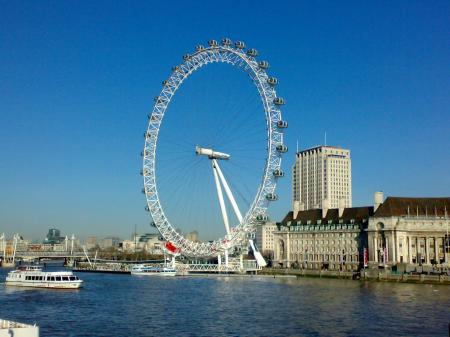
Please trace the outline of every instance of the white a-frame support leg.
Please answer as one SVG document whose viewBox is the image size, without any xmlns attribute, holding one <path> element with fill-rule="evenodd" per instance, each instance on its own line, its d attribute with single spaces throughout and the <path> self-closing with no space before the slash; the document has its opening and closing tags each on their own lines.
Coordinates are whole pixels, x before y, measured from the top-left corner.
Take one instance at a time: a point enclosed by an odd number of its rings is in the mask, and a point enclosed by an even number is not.
<svg viewBox="0 0 450 337">
<path fill-rule="evenodd" d="M 227 182 L 220 168 L 216 159 L 211 159 L 212 166 L 219 202 L 224 223 L 227 235 L 231 234 L 230 233 L 229 221 L 223 196 L 221 182 L 229 199 L 236 216 L 241 224 L 243 219 L 243 218 L 241 213 L 236 202 Z M 225 250 L 224 254 L 225 260 L 225 265 L 228 266 L 228 250 Z M 219 254 L 219 267 L 220 269 L 221 259 Z"/>
<path fill-rule="evenodd" d="M 226 181 L 224 176 L 216 160 L 217 159 L 212 159 L 213 163 L 213 168 L 215 167 L 216 170 L 223 185 L 228 198 L 239 221 L 239 223 L 242 223 L 243 218 L 241 213 L 235 200 L 227 182 Z"/>
<path fill-rule="evenodd" d="M 218 176 L 217 169 L 216 169 L 218 165 L 215 159 L 214 159 L 210 162 L 212 162 L 213 173 L 217 191 L 219 202 L 220 207 L 225 227 L 227 235 L 231 233 L 230 232 L 228 217 L 224 200 L 223 195 Z"/>
</svg>

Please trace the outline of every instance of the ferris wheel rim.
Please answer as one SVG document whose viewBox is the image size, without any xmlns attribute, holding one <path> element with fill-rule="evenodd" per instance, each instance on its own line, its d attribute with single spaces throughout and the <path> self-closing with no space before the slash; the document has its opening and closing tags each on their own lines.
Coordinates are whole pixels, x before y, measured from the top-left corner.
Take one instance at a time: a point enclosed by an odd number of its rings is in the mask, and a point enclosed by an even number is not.
<svg viewBox="0 0 450 337">
<path fill-rule="evenodd" d="M 210 41 L 209 47 L 198 46 L 195 53 L 183 57 L 184 62 L 173 68 L 168 80 L 164 81 L 160 95 L 155 98 L 155 104 L 151 113 L 145 138 L 143 158 L 144 191 L 147 201 L 147 209 L 151 214 L 155 225 L 165 240 L 171 242 L 181 249 L 182 254 L 189 256 L 210 256 L 230 247 L 236 246 L 246 238 L 246 234 L 253 232 L 258 216 L 265 218 L 269 200 L 272 200 L 267 196 L 276 196 L 275 191 L 277 177 L 274 172 L 281 171 L 281 148 L 285 147 L 283 143 L 283 133 L 279 123 L 283 122 L 279 105 L 276 100 L 282 99 L 277 97 L 274 85 L 270 84 L 269 77 L 266 71 L 267 67 L 263 67 L 256 61 L 253 48 L 244 53 L 243 48 L 237 46 L 241 42 L 236 42 L 236 49 L 228 44 L 219 45 Z M 251 78 L 258 91 L 263 104 L 267 127 L 267 151 L 263 177 L 251 205 L 245 214 L 243 221 L 233 228 L 228 236 L 209 242 L 194 242 L 187 239 L 176 231 L 165 214 L 159 198 L 156 181 L 156 152 L 159 133 L 163 118 L 172 98 L 183 83 L 191 74 L 209 63 L 228 63 L 238 68 L 242 68 Z"/>
</svg>

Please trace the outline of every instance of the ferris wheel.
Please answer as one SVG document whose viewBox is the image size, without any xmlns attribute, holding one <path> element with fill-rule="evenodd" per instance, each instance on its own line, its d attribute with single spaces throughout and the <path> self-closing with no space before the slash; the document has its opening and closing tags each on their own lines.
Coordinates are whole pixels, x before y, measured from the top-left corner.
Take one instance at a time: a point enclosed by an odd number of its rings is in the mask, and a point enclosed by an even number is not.
<svg viewBox="0 0 450 337">
<path fill-rule="evenodd" d="M 172 68 L 172 72 L 168 79 L 163 81 L 163 87 L 159 95 L 155 99 L 155 104 L 152 112 L 149 116 L 148 128 L 145 134 L 145 144 L 143 154 L 143 169 L 141 173 L 144 179 L 144 191 L 147 201 L 146 210 L 150 212 L 154 224 L 166 242 L 184 256 L 193 257 L 201 257 L 216 256 L 223 253 L 227 255 L 229 251 L 246 244 L 250 236 L 255 230 L 257 224 L 268 220 L 267 209 L 270 202 L 276 201 L 278 197 L 275 191 L 277 180 L 285 175 L 281 168 L 281 156 L 288 150 L 283 141 L 283 131 L 289 125 L 282 119 L 280 107 L 284 104 L 284 99 L 277 96 L 275 88 L 279 81 L 274 77 L 270 77 L 267 73 L 269 66 L 267 61 L 257 61 L 258 51 L 254 49 L 246 49 L 244 42 L 238 41 L 233 44 L 229 38 L 223 38 L 220 44 L 214 40 L 210 40 L 207 47 L 198 44 L 194 53 L 184 55 L 182 63 Z M 195 71 L 210 63 L 226 63 L 243 70 L 251 79 L 258 92 L 263 105 L 266 123 L 266 152 L 265 165 L 259 186 L 256 191 L 249 208 L 243 212 L 239 209 L 230 187 L 220 166 L 233 159 L 233 153 L 218 152 L 218 149 L 203 147 L 201 143 L 191 149 L 199 156 L 203 156 L 210 161 L 220 207 L 221 215 L 225 228 L 226 236 L 209 242 L 195 242 L 187 239 L 176 230 L 176 226 L 169 221 L 170 215 L 166 215 L 159 197 L 156 177 L 157 149 L 158 139 L 164 116 L 173 97 L 184 81 Z M 230 226 L 224 198 L 223 190 L 239 223 L 235 226 Z M 254 243 L 250 240 L 250 244 L 255 251 Z"/>
</svg>

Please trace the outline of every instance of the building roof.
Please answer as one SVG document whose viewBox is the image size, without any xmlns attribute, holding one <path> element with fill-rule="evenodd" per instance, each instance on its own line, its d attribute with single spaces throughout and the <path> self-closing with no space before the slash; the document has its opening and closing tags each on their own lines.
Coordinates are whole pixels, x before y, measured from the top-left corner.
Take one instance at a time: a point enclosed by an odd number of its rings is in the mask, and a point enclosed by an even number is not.
<svg viewBox="0 0 450 337">
<path fill-rule="evenodd" d="M 352 219 L 356 223 L 360 223 L 374 214 L 374 208 L 371 206 L 367 206 L 363 207 L 359 207 L 345 208 L 341 217 L 339 217 L 339 209 L 328 209 L 326 214 L 324 218 L 322 216 L 322 209 L 312 209 L 303 211 L 299 211 L 295 220 L 293 217 L 293 211 L 290 211 L 281 222 L 282 225 L 287 225 L 288 222 L 292 221 L 297 222 L 301 222 L 301 224 L 317 224 L 318 220 L 325 224 L 327 224 L 331 220 L 333 224 L 338 224 L 341 220 L 345 223 L 350 223 Z"/>
<path fill-rule="evenodd" d="M 377 217 L 406 216 L 410 215 L 425 216 L 437 216 L 441 217 L 448 216 L 450 212 L 450 197 L 432 198 L 420 198 L 398 197 L 387 197 L 383 204 L 382 203 L 373 216 Z"/>
<path fill-rule="evenodd" d="M 298 151 L 297 150 L 296 155 L 299 156 L 310 153 L 316 151 L 322 152 L 322 149 L 331 149 L 340 150 L 346 153 L 345 154 L 345 155 L 350 154 L 350 150 L 348 149 L 343 148 L 340 146 L 333 146 L 323 145 L 320 145 Z"/>
</svg>

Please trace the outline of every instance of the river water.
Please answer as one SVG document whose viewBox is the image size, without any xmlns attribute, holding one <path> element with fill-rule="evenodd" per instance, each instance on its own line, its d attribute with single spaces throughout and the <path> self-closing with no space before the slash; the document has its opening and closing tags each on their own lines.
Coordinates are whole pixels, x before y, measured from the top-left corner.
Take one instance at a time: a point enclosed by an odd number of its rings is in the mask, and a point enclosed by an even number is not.
<svg viewBox="0 0 450 337">
<path fill-rule="evenodd" d="M 141 276 L 80 273 L 76 274 L 85 281 L 85 287 L 79 290 L 28 289 L 0 286 L 0 318 L 39 325 L 41 337 L 46 336 L 447 336 L 450 319 L 450 286 L 441 285 L 405 284 L 328 279 L 304 278 L 299 279 L 250 276 L 229 277 L 223 276 L 162 278 Z M 0 269 L 0 281 L 5 279 L 7 271 Z"/>
</svg>

